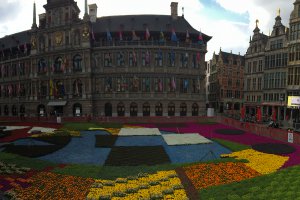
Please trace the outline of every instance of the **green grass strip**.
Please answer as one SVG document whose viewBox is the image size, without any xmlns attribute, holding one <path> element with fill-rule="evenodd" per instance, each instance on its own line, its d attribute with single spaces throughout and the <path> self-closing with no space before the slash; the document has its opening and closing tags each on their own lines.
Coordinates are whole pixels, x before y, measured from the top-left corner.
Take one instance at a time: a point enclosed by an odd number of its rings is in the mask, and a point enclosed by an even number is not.
<svg viewBox="0 0 300 200">
<path fill-rule="evenodd" d="M 237 199 L 295 199 L 299 199 L 300 195 L 300 192 L 298 188 L 300 184 L 300 178 L 299 180 L 300 172 L 300 166 L 296 166 L 288 168 L 278 171 L 278 172 L 242 181 L 237 183 L 233 183 L 224 185 L 216 186 L 201 190 L 199 193 L 200 195 L 200 199 L 214 200 Z"/>
<path fill-rule="evenodd" d="M 251 147 L 250 146 L 237 143 L 226 140 L 220 139 L 213 138 L 215 139 L 212 139 L 212 140 L 229 149 L 234 152 L 239 151 L 245 150 L 247 149 L 251 149 Z"/>
<path fill-rule="evenodd" d="M 88 177 L 98 179 L 104 179 L 113 180 L 117 178 L 124 178 L 130 176 L 135 176 L 141 173 L 146 173 L 150 174 L 155 173 L 158 171 L 167 170 L 173 170 L 179 167 L 189 166 L 200 163 L 198 162 L 196 163 L 171 164 L 160 165 L 148 166 L 119 166 L 102 166 L 77 164 L 69 165 L 64 168 L 54 168 L 53 172 L 61 174 L 76 176 L 84 177 Z M 243 162 L 232 158 L 224 158 L 210 161 L 209 163 L 232 162 Z"/>
<path fill-rule="evenodd" d="M 7 164 L 15 164 L 22 167 L 27 167 L 32 169 L 41 170 L 49 166 L 57 166 L 57 164 L 46 161 L 44 161 L 36 159 L 29 158 L 13 154 L 8 153 L 0 152 L 0 161 L 1 161 Z"/>
</svg>

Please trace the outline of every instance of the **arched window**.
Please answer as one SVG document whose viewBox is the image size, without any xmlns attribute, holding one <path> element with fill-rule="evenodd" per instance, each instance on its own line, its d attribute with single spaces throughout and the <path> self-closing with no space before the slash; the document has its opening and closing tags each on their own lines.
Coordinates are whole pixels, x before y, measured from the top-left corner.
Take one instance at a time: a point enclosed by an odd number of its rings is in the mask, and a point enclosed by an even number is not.
<svg viewBox="0 0 300 200">
<path fill-rule="evenodd" d="M 47 82 L 46 81 L 42 81 L 40 87 L 40 96 L 42 97 L 46 97 L 47 95 Z"/>
<path fill-rule="evenodd" d="M 80 31 L 78 30 L 77 29 L 74 33 L 74 45 L 80 45 Z"/>
<path fill-rule="evenodd" d="M 13 116 L 17 116 L 17 108 L 14 104 L 12 107 L 12 114 Z"/>
<path fill-rule="evenodd" d="M 175 104 L 171 102 L 171 103 L 168 104 L 168 116 L 174 116 L 175 114 Z"/>
<path fill-rule="evenodd" d="M 150 105 L 147 101 L 147 103 L 144 103 L 143 106 L 143 116 L 150 116 Z"/>
<path fill-rule="evenodd" d="M 82 116 L 82 105 L 78 103 L 77 103 L 73 105 L 73 116 L 77 117 Z"/>
<path fill-rule="evenodd" d="M 180 116 L 186 116 L 187 114 L 187 105 L 185 103 L 181 103 L 180 108 Z"/>
<path fill-rule="evenodd" d="M 20 114 L 25 114 L 25 107 L 26 106 L 22 105 L 20 107 Z"/>
<path fill-rule="evenodd" d="M 138 111 L 138 107 L 136 103 L 135 104 L 134 102 L 130 104 L 130 116 L 137 116 Z"/>
<path fill-rule="evenodd" d="M 118 116 L 125 116 L 125 107 L 123 103 L 119 103 L 117 106 L 117 110 Z"/>
<path fill-rule="evenodd" d="M 192 106 L 192 116 L 198 116 L 199 114 L 199 108 L 197 103 L 194 103 Z"/>
<path fill-rule="evenodd" d="M 37 111 L 38 116 L 45 116 L 46 115 L 45 111 L 46 113 L 45 106 L 46 105 L 40 104 L 39 106 L 38 104 Z"/>
<path fill-rule="evenodd" d="M 59 58 L 56 58 L 54 65 L 54 72 L 63 72 L 64 70 L 64 62 L 62 58 L 61 57 L 57 57 Z"/>
<path fill-rule="evenodd" d="M 155 112 L 156 116 L 162 116 L 163 112 L 163 105 L 161 103 L 157 103 L 155 106 Z"/>
<path fill-rule="evenodd" d="M 47 71 L 47 64 L 45 59 L 43 58 L 41 58 L 38 62 L 38 73 L 46 73 Z"/>
<path fill-rule="evenodd" d="M 73 83 L 73 95 L 76 96 L 80 96 L 78 97 L 82 96 L 82 83 L 80 79 L 76 79 Z"/>
<path fill-rule="evenodd" d="M 5 105 L 4 108 L 4 115 L 7 116 L 9 115 L 9 110 L 8 105 Z"/>
<path fill-rule="evenodd" d="M 73 59 L 73 70 L 76 72 L 82 71 L 82 59 L 81 55 L 78 55 L 78 54 L 74 56 Z"/>
</svg>

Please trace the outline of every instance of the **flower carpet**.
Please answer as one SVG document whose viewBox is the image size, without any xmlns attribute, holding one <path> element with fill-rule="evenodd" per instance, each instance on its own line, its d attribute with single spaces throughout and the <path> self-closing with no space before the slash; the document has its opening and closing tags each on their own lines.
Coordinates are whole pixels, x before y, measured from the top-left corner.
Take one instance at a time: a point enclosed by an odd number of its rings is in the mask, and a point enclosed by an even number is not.
<svg viewBox="0 0 300 200">
<path fill-rule="evenodd" d="M 0 163 L 0 191 L 5 191 L 12 197 L 16 199 L 106 199 L 197 199 L 197 191 L 221 185 L 238 182 L 272 173 L 287 167 L 300 164 L 300 150 L 299 146 L 278 141 L 250 133 L 250 132 L 238 130 L 226 125 L 220 124 L 208 125 L 192 123 L 177 124 L 148 124 L 128 127 L 119 129 L 107 128 L 99 130 L 74 132 L 74 136 L 54 136 L 49 133 L 45 135 L 37 135 L 33 138 L 27 138 L 31 135 L 27 133 L 32 127 L 44 127 L 35 125 L 23 129 L 13 130 L 13 137 L 6 141 L 0 141 L 4 145 L 2 151 L 10 152 L 31 157 L 37 157 L 42 160 L 58 163 L 83 164 L 91 164 L 106 167 L 150 166 L 184 163 L 185 165 L 173 170 L 158 170 L 153 173 L 140 173 L 135 175 L 115 179 L 85 178 L 76 176 L 57 174 L 48 169 L 37 171 L 9 164 Z M 221 139 L 251 146 L 253 149 L 232 152 L 212 139 Z M 247 160 L 247 162 L 228 162 L 206 163 L 204 162 L 221 158 L 228 157 L 238 160 Z M 285 149 L 291 149 L 287 152 L 275 152 L 279 149 Z M 27 155 L 23 152 L 39 152 L 34 155 Z M 255 149 L 260 145 L 265 148 Z M 55 150 L 50 147 L 61 147 Z M 262 152 L 267 149 L 273 152 Z M 47 152 L 42 148 L 52 150 Z M 45 126 L 45 130 L 52 131 Z M 193 190 L 194 197 L 190 196 Z M 48 127 L 55 129 L 60 127 Z"/>
</svg>

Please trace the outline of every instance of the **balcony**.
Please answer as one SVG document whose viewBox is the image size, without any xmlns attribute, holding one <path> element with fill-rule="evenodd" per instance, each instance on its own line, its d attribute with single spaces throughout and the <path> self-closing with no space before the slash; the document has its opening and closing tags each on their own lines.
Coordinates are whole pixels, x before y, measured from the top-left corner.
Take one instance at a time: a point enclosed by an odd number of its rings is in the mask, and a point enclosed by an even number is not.
<svg viewBox="0 0 300 200">
<path fill-rule="evenodd" d="M 206 45 L 204 44 L 193 43 L 179 42 L 173 42 L 169 41 L 163 42 L 156 41 L 152 40 L 154 41 L 105 41 L 95 42 L 91 45 L 94 47 L 120 47 L 125 46 L 123 47 L 134 46 L 141 46 L 145 47 L 148 46 L 155 47 L 159 46 L 160 48 L 165 46 L 166 47 L 178 47 L 195 49 L 199 49 L 203 51 L 206 51 Z"/>
</svg>

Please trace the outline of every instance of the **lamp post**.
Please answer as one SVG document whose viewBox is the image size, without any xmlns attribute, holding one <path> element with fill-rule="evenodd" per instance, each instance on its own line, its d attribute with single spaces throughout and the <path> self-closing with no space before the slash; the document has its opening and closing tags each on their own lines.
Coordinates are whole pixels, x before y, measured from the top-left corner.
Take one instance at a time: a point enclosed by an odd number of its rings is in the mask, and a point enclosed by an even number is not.
<svg viewBox="0 0 300 200">
<path fill-rule="evenodd" d="M 281 119 L 282 112 L 282 104 L 283 100 L 284 100 L 282 95 L 280 95 L 280 100 L 279 98 L 280 102 L 280 117 Z M 283 120 L 284 118 L 285 117 L 282 118 Z"/>
<path fill-rule="evenodd" d="M 232 114 L 232 119 L 234 116 L 234 110 L 233 101 L 234 97 L 232 95 L 232 99 L 231 104 L 232 102 L 231 106 Z"/>
</svg>

